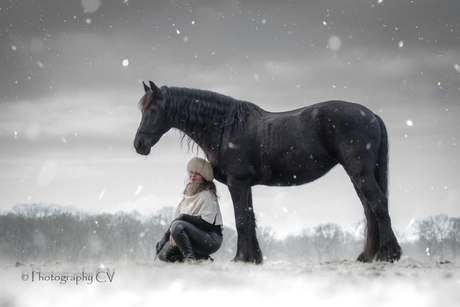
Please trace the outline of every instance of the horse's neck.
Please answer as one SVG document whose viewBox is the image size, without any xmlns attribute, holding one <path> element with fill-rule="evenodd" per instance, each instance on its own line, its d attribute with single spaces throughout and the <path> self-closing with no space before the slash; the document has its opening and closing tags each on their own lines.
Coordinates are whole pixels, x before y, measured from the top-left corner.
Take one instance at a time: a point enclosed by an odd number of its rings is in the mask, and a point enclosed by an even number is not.
<svg viewBox="0 0 460 307">
<path fill-rule="evenodd" d="M 171 116 L 175 119 L 171 123 L 173 128 L 175 128 L 179 130 L 195 143 L 203 150 L 210 160 L 216 156 L 218 148 L 219 148 L 221 135 L 217 133 L 213 133 L 212 129 L 207 128 L 197 130 L 197 127 L 204 125 L 202 124 L 209 118 L 203 118 L 203 115 L 197 114 L 189 114 L 182 113 Z M 191 94 L 178 103 L 176 100 L 176 113 L 180 108 L 181 111 L 190 110 L 186 104 L 186 100 L 191 101 L 200 100 L 204 98 L 199 97 L 200 91 L 196 90 L 188 94 Z M 180 116 L 188 117 L 187 121 Z M 204 129 L 208 132 L 203 133 Z M 168 100 L 166 103 L 170 103 Z"/>
<path fill-rule="evenodd" d="M 248 102 L 239 101 L 227 96 L 207 91 L 178 88 L 169 88 L 168 93 L 167 102 L 171 107 L 169 112 L 171 123 L 173 127 L 180 130 L 203 149 L 208 156 L 208 152 L 219 152 L 222 141 L 223 135 L 229 136 L 229 134 L 238 133 L 250 116 L 259 116 L 265 114 L 265 111 L 253 104 Z"/>
</svg>

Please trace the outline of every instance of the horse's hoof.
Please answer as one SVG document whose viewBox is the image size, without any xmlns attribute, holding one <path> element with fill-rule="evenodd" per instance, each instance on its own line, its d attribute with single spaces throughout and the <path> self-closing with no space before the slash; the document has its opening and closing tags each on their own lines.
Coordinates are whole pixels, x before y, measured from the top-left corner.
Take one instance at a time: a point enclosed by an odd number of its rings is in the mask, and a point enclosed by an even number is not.
<svg viewBox="0 0 460 307">
<path fill-rule="evenodd" d="M 241 262 L 248 263 L 259 264 L 263 264 L 263 258 L 261 257 L 257 257 L 255 260 L 254 257 L 239 257 L 238 255 L 233 258 L 232 262 Z"/>
<path fill-rule="evenodd" d="M 393 263 L 396 261 L 400 260 L 402 253 L 401 248 L 399 246 L 392 248 L 381 248 L 377 254 L 375 258 L 376 261 L 388 262 Z"/>
<path fill-rule="evenodd" d="M 363 252 L 358 256 L 357 261 L 365 263 L 369 263 L 372 262 L 372 259 L 367 256 L 366 256 L 364 252 Z"/>
</svg>

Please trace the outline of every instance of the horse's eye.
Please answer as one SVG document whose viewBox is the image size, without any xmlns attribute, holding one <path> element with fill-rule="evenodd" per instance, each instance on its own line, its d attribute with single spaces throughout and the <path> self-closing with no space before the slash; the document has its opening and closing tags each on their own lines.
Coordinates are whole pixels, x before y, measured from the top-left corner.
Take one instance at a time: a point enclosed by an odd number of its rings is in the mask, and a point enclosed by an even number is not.
<svg viewBox="0 0 460 307">
<path fill-rule="evenodd" d="M 158 110 L 158 106 L 152 106 L 151 110 L 154 112 Z"/>
</svg>

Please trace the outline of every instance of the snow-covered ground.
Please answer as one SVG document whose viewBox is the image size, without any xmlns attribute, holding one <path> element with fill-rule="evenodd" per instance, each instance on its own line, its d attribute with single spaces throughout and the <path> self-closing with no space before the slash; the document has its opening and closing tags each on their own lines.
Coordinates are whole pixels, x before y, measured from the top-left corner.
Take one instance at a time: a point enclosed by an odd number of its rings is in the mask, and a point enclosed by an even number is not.
<svg viewBox="0 0 460 307">
<path fill-rule="evenodd" d="M 171 306 L 249 306 L 253 304 L 257 306 L 403 306 L 460 306 L 460 265 L 456 263 L 423 263 L 405 260 L 394 264 L 381 263 L 363 264 L 351 261 L 343 261 L 297 265 L 285 263 L 267 263 L 261 266 L 232 263 L 225 264 L 221 263 L 192 265 L 180 264 L 165 264 L 158 262 L 146 264 L 119 264 L 81 267 L 60 265 L 52 266 L 25 266 L 0 268 L 0 306 Z M 65 284 L 62 276 L 69 276 Z"/>
</svg>

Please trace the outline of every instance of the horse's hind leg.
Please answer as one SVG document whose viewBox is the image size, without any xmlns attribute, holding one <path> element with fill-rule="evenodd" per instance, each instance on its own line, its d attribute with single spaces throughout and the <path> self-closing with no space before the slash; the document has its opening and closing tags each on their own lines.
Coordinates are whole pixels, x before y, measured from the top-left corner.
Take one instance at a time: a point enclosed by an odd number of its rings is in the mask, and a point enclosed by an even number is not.
<svg viewBox="0 0 460 307">
<path fill-rule="evenodd" d="M 378 252 L 380 244 L 380 234 L 378 222 L 376 215 L 373 212 L 370 205 L 357 186 L 353 183 L 356 191 L 362 203 L 366 219 L 365 232 L 364 234 L 365 238 L 364 247 L 364 251 L 358 256 L 357 260 L 363 262 L 372 262 L 375 256 Z"/>
<path fill-rule="evenodd" d="M 371 236 L 365 240 L 371 240 L 364 245 L 371 247 L 369 250 L 365 250 L 362 255 L 361 261 L 371 261 L 373 260 L 366 257 L 372 257 L 378 261 L 383 261 L 394 262 L 395 260 L 399 260 L 402 253 L 399 245 L 391 227 L 391 222 L 388 209 L 388 199 L 377 184 L 374 174 L 364 175 L 352 176 L 352 180 L 355 186 L 365 200 L 363 204 L 369 226 L 367 235 Z M 376 255 L 374 250 L 376 241 L 379 243 L 378 251 Z M 375 219 L 378 223 L 378 232 L 375 227 Z"/>
</svg>

